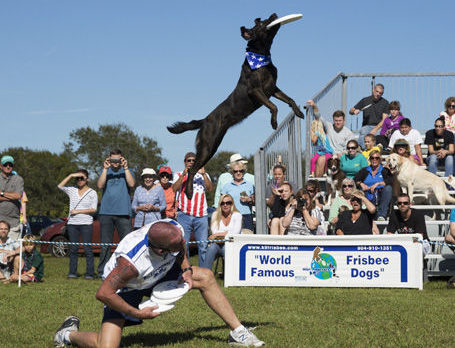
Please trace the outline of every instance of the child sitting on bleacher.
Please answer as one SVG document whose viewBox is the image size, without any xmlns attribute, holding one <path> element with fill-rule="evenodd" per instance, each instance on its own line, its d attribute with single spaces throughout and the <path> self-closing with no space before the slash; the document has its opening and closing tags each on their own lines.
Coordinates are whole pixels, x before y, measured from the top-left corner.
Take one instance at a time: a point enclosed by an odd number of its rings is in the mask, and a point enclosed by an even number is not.
<svg viewBox="0 0 455 348">
<path fill-rule="evenodd" d="M 401 121 L 405 117 L 402 115 L 400 110 L 401 106 L 399 101 L 392 101 L 389 105 L 389 110 L 390 114 L 389 117 L 385 118 L 382 124 L 380 135 L 376 136 L 376 140 L 377 144 L 382 144 L 384 149 L 388 146 L 392 134 L 395 130 L 399 130 Z"/>
<path fill-rule="evenodd" d="M 333 153 L 333 149 L 330 145 L 328 137 L 325 132 L 323 124 L 320 119 L 315 119 L 312 123 L 310 132 L 314 155 L 311 159 L 311 172 L 310 176 L 315 177 L 322 177 L 326 170 L 326 164 L 328 159 L 332 157 Z"/>
<path fill-rule="evenodd" d="M 381 148 L 380 147 L 376 145 L 376 138 L 374 134 L 367 134 L 364 138 L 365 149 L 366 150 L 362 151 L 363 156 L 367 159 L 368 163 L 370 164 L 369 160 L 370 154 L 373 151 L 377 151 L 381 152 Z"/>
<path fill-rule="evenodd" d="M 391 153 L 395 153 L 407 158 L 417 163 L 415 159 L 411 154 L 410 146 L 408 142 L 404 139 L 400 137 L 395 143 L 391 151 Z"/>
<path fill-rule="evenodd" d="M 423 142 L 422 137 L 419 131 L 412 128 L 411 120 L 405 117 L 400 123 L 400 129 L 395 131 L 390 138 L 389 147 L 391 150 L 394 146 L 396 141 L 401 138 L 405 139 L 409 143 L 410 149 L 411 154 L 419 165 L 424 165 L 422 154 L 421 145 Z"/>
</svg>

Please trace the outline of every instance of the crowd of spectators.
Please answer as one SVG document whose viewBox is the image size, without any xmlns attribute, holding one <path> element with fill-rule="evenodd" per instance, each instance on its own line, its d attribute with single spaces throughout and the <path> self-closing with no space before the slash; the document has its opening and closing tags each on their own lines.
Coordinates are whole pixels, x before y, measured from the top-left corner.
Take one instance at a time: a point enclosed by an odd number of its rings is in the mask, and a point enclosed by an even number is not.
<svg viewBox="0 0 455 348">
<path fill-rule="evenodd" d="M 317 106 L 313 100 L 308 100 L 307 105 L 313 109 L 314 119 L 311 130 L 311 137 L 314 155 L 311 161 L 311 176 L 320 177 L 327 175 L 326 160 L 332 156 L 337 156 L 340 160 L 340 166 L 347 178 L 353 178 L 357 189 L 361 190 L 365 195 L 377 208 L 375 219 L 383 221 L 389 217 L 392 205 L 401 191 L 395 176 L 382 162 L 382 156 L 391 153 L 396 153 L 413 161 L 417 164 L 423 166 L 427 165 L 430 172 L 436 174 L 439 168 L 444 167 L 446 176 L 452 175 L 454 171 L 453 157 L 455 153 L 454 137 L 455 127 L 455 97 L 447 98 L 444 105 L 445 109 L 435 120 L 434 128 L 427 131 L 424 138 L 417 129 L 412 128 L 412 121 L 402 115 L 400 102 L 395 100 L 389 103 L 383 96 L 385 87 L 381 84 L 377 84 L 374 88 L 371 95 L 360 100 L 349 112 L 353 115 L 363 114 L 362 126 L 358 139 L 343 128 L 345 121 L 344 113 L 338 110 L 333 113 L 333 125 L 325 120 L 321 128 L 321 115 Z M 339 210 L 338 206 L 346 193 L 344 189 L 336 195 L 341 198 L 336 201 L 335 208 L 331 210 L 329 222 L 336 221 L 335 210 Z M 422 152 L 422 143 L 428 146 L 428 155 L 425 162 Z M 321 153 L 321 147 L 325 152 Z M 327 149 L 337 149 L 332 151 Z"/>
<path fill-rule="evenodd" d="M 382 154 L 396 153 L 422 166 L 426 163 L 430 172 L 436 173 L 439 167 L 444 167 L 446 177 L 454 173 L 455 96 L 445 101 L 445 109 L 435 120 L 434 128 L 427 131 L 424 138 L 412 125 L 411 120 L 402 115 L 400 101 L 389 102 L 383 98 L 384 86 L 377 83 L 371 95 L 360 100 L 348 113 L 355 115 L 364 114 L 358 138 L 345 124 L 345 114 L 339 109 L 332 114 L 333 124 L 324 119 L 314 101 L 310 100 L 306 103 L 313 111 L 314 118 L 310 132 L 314 155 L 311 160 L 311 179 L 301 188 L 286 178 L 286 167 L 280 162 L 273 167 L 272 176 L 266 187 L 266 204 L 269 208 L 268 227 L 271 235 L 323 235 L 330 233 L 339 235 L 380 233 L 375 221 L 389 220 L 386 231 L 390 233 L 420 233 L 428 240 L 422 215 L 411 207 L 408 195 L 402 193 L 393 172 L 382 163 Z M 69 196 L 69 211 L 67 230 L 70 241 L 90 242 L 93 234 L 93 216 L 97 211 L 100 224 L 101 243 L 112 243 L 114 230 L 117 229 L 120 240 L 133 230 L 162 218 L 176 219 L 184 228 L 186 241 L 192 237 L 197 241 L 199 265 L 210 268 L 216 256 L 224 254 L 224 239 L 229 235 L 245 232 L 254 233 L 253 207 L 255 200 L 254 176 L 247 172 L 247 160 L 237 153 L 232 155 L 226 166 L 227 171 L 218 177 L 214 200 L 215 211 L 209 224 L 207 193 L 215 188 L 209 175 L 202 167 L 193 179 L 193 199 L 186 198 L 185 189 L 188 171 L 194 163 L 196 155 L 190 151 L 184 155 L 184 169 L 174 173 L 168 165 L 161 165 L 156 168 L 144 168 L 140 176 L 141 182 L 136 188 L 135 174 L 128 169 L 128 162 L 119 149 L 113 149 L 105 160 L 97 179 L 97 187 L 102 191 L 99 209 L 97 193 L 87 185 L 89 174 L 84 168 L 63 178 L 58 187 Z M 9 242 L 9 249 L 0 249 L 0 280 L 8 279 L 15 272 L 14 263 L 17 246 L 14 242 L 20 235 L 20 226 L 26 226 L 26 197 L 23 179 L 13 171 L 14 159 L 8 155 L 1 157 L 0 194 L 0 230 L 9 230 L 0 234 L 1 245 Z M 326 224 L 324 210 L 325 199 L 318 180 L 313 180 L 327 175 L 327 160 L 334 156 L 340 158 L 340 167 L 345 175 L 340 190 L 331 204 Z M 92 249 L 86 245 L 86 280 L 96 277 Z M 68 278 L 77 278 L 77 246 L 71 246 Z M 98 276 L 103 273 L 104 266 L 110 257 L 110 247 L 103 245 L 97 270 Z M 455 213 L 453 227 L 446 241 L 455 245 Z M 428 146 L 428 157 L 424 160 L 421 147 L 423 143 Z M 205 244 L 206 239 L 222 241 Z M 66 186 L 73 178 L 75 186 Z M 42 279 L 42 273 L 35 279 Z M 398 210 L 392 209 L 396 203 Z"/>
</svg>

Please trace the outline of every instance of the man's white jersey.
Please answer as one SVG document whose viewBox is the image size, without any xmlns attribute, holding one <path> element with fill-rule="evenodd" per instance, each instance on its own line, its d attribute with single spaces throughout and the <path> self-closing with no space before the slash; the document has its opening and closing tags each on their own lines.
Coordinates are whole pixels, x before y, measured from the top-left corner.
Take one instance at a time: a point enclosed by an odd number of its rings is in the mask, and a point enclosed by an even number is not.
<svg viewBox="0 0 455 348">
<path fill-rule="evenodd" d="M 129 281 L 125 288 L 121 289 L 121 292 L 136 289 L 143 289 L 150 288 L 166 275 L 168 271 L 172 268 L 176 258 L 172 253 L 168 253 L 165 258 L 149 250 L 148 231 L 151 225 L 157 222 L 170 222 L 181 227 L 174 221 L 165 219 L 156 221 L 128 234 L 124 238 L 119 244 L 117 248 L 105 266 L 103 276 L 103 281 L 117 265 L 118 258 L 122 257 L 129 261 L 138 270 L 138 277 Z"/>
</svg>

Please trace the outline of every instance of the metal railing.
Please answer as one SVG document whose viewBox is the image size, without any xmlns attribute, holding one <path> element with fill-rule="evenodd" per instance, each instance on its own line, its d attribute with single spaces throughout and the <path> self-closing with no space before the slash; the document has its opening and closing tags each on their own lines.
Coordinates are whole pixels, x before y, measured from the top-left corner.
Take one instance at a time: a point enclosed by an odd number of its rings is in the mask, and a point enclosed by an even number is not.
<svg viewBox="0 0 455 348">
<path fill-rule="evenodd" d="M 421 130 L 432 129 L 434 120 L 444 108 L 444 102 L 447 97 L 455 95 L 455 73 L 364 73 L 347 74 L 340 72 L 312 98 L 316 102 L 323 118 L 331 122 L 331 118 L 334 111 L 341 110 L 346 113 L 346 126 L 350 128 L 355 132 L 361 127 L 362 115 L 352 116 L 348 114 L 348 109 L 355 105 L 359 100 L 371 94 L 372 89 L 378 82 L 385 86 L 384 97 L 389 101 L 396 100 L 400 101 L 402 114 L 411 119 L 414 128 Z M 303 182 L 303 178 L 307 179 L 310 172 L 310 162 L 312 155 L 311 138 L 307 136 L 313 119 L 312 109 L 307 109 L 304 127 L 301 127 L 301 121 L 293 113 L 289 114 L 274 133 L 269 137 L 255 154 L 256 217 L 256 233 L 267 234 L 267 209 L 265 203 L 265 192 L 266 186 L 271 179 L 271 170 L 281 155 L 281 161 L 288 169 L 288 179 L 294 182 L 301 188 Z"/>
</svg>

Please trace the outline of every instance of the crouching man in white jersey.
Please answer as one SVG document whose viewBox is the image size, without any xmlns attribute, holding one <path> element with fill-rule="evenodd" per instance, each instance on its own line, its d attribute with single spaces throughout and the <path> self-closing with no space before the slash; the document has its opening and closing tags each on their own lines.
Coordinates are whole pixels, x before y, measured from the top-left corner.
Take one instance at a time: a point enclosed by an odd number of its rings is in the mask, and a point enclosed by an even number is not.
<svg viewBox="0 0 455 348">
<path fill-rule="evenodd" d="M 228 342 L 235 345 L 259 347 L 265 344 L 241 324 L 224 294 L 218 285 L 211 270 L 197 267 L 191 267 L 186 255 L 186 246 L 183 227 L 171 219 L 157 221 L 127 235 L 120 243 L 105 267 L 103 277 L 103 282 L 96 294 L 96 298 L 105 304 L 103 318 L 100 332 L 79 332 L 79 318 L 71 316 L 66 319 L 57 331 L 54 338 L 55 347 L 63 347 L 71 344 L 82 347 L 116 347 L 120 345 L 123 327 L 133 325 L 141 324 L 143 319 L 152 319 L 159 316 L 154 310 L 158 307 L 146 307 L 139 311 L 138 307 L 144 296 L 150 296 L 154 286 L 163 281 L 174 280 L 181 278 L 192 288 L 199 289 L 206 302 L 213 311 L 221 317 L 231 330 Z"/>
</svg>

